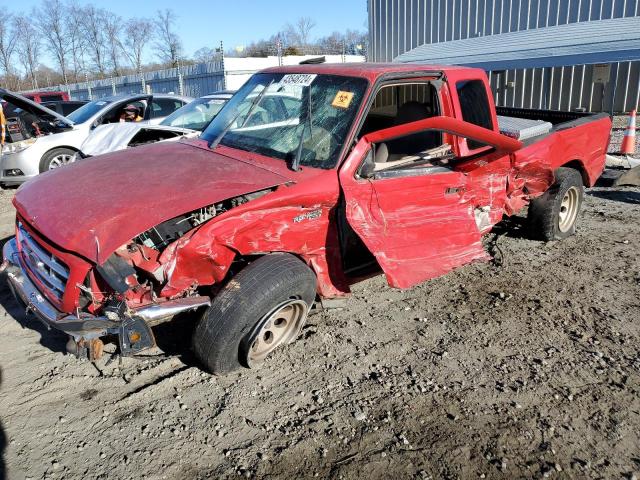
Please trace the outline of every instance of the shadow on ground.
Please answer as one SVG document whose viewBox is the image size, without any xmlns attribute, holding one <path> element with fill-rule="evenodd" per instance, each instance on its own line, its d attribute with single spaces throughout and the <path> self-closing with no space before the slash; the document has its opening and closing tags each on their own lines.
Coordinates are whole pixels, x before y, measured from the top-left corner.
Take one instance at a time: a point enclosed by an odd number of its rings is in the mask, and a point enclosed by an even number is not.
<svg viewBox="0 0 640 480">
<path fill-rule="evenodd" d="M 597 191 L 592 191 L 588 193 L 589 195 L 608 200 L 632 204 L 640 205 L 640 192 L 636 191 L 626 190 L 601 190 Z"/>
<path fill-rule="evenodd" d="M 178 356 L 185 365 L 192 366 L 201 367 L 191 348 L 193 331 L 202 314 L 202 310 L 195 312 L 188 312 L 177 316 L 170 321 L 153 327 L 154 334 L 157 346 L 167 355 L 173 355 Z"/>
<path fill-rule="evenodd" d="M 529 239 L 530 235 L 527 227 L 526 216 L 518 216 L 505 217 L 497 224 L 492 228 L 491 233 L 501 236 L 505 236 L 517 239 Z"/>
</svg>

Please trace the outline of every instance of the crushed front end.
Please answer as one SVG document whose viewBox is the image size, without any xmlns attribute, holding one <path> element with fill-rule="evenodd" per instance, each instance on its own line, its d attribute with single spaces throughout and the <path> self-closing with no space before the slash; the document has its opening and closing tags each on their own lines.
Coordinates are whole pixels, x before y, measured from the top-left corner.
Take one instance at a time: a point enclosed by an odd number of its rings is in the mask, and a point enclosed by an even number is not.
<svg viewBox="0 0 640 480">
<path fill-rule="evenodd" d="M 179 313 L 210 305 L 210 298 L 193 293 L 175 298 L 157 298 L 150 282 L 139 283 L 138 274 L 131 263 L 121 256 L 115 254 L 101 266 L 94 266 L 81 258 L 57 248 L 48 242 L 23 220 L 19 216 L 16 226 L 16 236 L 7 241 L 3 248 L 4 261 L 1 268 L 16 299 L 49 328 L 57 329 L 70 336 L 66 350 L 80 357 L 96 360 L 102 355 L 103 347 L 102 337 L 112 336 L 117 338 L 121 356 L 132 355 L 155 345 L 155 340 L 150 327 L 167 320 Z M 128 246 L 123 246 L 126 253 L 136 249 L 134 241 Z"/>
</svg>

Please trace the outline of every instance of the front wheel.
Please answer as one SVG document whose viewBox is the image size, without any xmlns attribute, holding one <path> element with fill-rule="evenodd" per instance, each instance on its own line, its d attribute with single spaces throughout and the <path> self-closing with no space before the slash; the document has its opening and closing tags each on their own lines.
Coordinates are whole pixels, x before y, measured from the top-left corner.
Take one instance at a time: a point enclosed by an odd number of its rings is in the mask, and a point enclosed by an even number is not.
<svg viewBox="0 0 640 480">
<path fill-rule="evenodd" d="M 528 212 L 528 221 L 531 234 L 534 238 L 546 241 L 559 240 L 565 239 L 575 233 L 577 219 L 583 201 L 583 183 L 581 173 L 574 169 L 560 166 L 555 173 L 555 182 L 543 195 L 531 201 Z"/>
<path fill-rule="evenodd" d="M 278 253 L 263 256 L 251 263 L 230 280 L 216 296 L 195 329 L 192 343 L 195 354 L 208 370 L 216 374 L 224 374 L 243 367 L 254 368 L 260 366 L 275 349 L 292 342 L 299 334 L 315 296 L 316 279 L 309 267 L 292 254 Z"/>
<path fill-rule="evenodd" d="M 46 153 L 42 158 L 40 164 L 40 173 L 55 169 L 74 162 L 76 151 L 66 148 L 56 148 Z"/>
</svg>

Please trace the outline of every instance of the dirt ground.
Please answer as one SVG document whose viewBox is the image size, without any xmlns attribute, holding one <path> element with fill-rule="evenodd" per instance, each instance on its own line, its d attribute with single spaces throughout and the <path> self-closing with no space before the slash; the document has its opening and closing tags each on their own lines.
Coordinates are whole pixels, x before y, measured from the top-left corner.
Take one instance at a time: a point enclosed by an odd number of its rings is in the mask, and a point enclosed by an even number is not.
<svg viewBox="0 0 640 480">
<path fill-rule="evenodd" d="M 95 366 L 63 353 L 65 338 L 22 314 L 3 283 L 0 292 L 0 478 L 4 468 L 8 479 L 57 479 L 96 478 L 108 479 L 273 478 L 572 478 L 638 478 L 640 469 L 640 189 L 595 189 L 588 190 L 577 235 L 563 242 L 546 244 L 525 239 L 517 219 L 500 226 L 488 243 L 496 261 L 471 265 L 407 291 L 390 290 L 381 276 L 359 284 L 345 309 L 320 312 L 310 317 L 300 340 L 272 356 L 263 369 L 217 378 L 199 370 L 186 350 L 194 317 L 185 318 L 156 332 L 163 347 L 142 357 L 106 364 L 109 354 Z M 0 239 L 12 233 L 11 190 L 0 192 Z"/>
</svg>

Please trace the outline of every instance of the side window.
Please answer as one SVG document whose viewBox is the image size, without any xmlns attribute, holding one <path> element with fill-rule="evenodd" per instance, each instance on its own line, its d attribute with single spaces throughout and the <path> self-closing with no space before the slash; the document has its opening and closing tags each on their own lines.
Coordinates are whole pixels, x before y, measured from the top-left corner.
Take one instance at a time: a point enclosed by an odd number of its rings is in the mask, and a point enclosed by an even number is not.
<svg viewBox="0 0 640 480">
<path fill-rule="evenodd" d="M 183 106 L 183 103 L 179 100 L 167 98 L 153 98 L 152 105 L 151 118 L 164 117 L 169 115 L 179 108 Z"/>
<path fill-rule="evenodd" d="M 484 83 L 479 80 L 470 80 L 468 81 L 461 81 L 456 83 L 456 88 L 461 108 L 462 120 L 489 129 L 493 129 L 490 106 Z M 471 150 L 483 147 L 483 144 L 472 140 L 467 140 L 467 147 Z"/>
<path fill-rule="evenodd" d="M 427 82 L 422 83 L 403 83 L 384 86 L 378 92 L 361 128 L 360 137 L 372 132 L 421 120 L 439 115 L 440 109 L 438 94 L 434 84 Z M 440 132 L 430 130 L 416 133 L 387 141 L 376 149 L 375 164 L 399 161 L 406 158 L 420 157 L 429 154 L 443 145 L 443 138 Z"/>
</svg>

